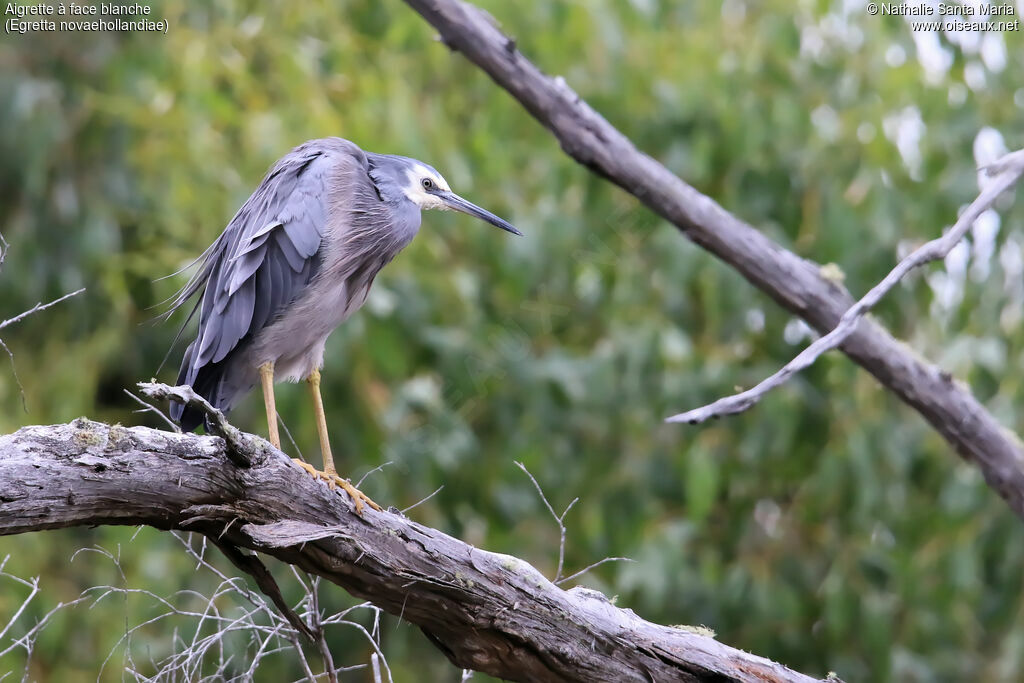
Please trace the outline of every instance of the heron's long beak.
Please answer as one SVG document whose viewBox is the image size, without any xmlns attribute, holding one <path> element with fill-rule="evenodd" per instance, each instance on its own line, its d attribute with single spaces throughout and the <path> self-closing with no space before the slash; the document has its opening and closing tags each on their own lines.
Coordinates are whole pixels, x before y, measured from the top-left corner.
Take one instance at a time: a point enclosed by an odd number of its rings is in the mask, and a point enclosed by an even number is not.
<svg viewBox="0 0 1024 683">
<path fill-rule="evenodd" d="M 436 193 L 446 206 L 454 210 L 476 217 L 504 230 L 522 237 L 522 233 L 512 225 L 506 221 L 484 209 L 475 205 L 452 192 L 445 191 Z"/>
</svg>

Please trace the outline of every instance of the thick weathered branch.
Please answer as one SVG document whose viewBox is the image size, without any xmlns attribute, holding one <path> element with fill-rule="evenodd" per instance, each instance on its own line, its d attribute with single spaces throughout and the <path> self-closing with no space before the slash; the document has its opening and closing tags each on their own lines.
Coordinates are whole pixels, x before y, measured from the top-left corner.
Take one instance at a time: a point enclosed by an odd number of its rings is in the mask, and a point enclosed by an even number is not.
<svg viewBox="0 0 1024 683">
<path fill-rule="evenodd" d="M 835 328 L 853 300 L 845 288 L 821 275 L 821 267 L 788 251 L 693 188 L 637 148 L 575 93 L 561 77 L 548 77 L 518 51 L 515 41 L 496 28 L 487 14 L 462 0 L 405 0 L 439 31 L 443 43 L 465 55 L 518 101 L 558 139 L 564 151 L 575 160 L 630 192 L 649 208 L 678 227 L 689 238 L 735 268 L 743 277 L 822 333 Z M 921 359 L 873 320 L 862 318 L 840 349 L 925 418 L 963 457 L 977 464 L 985 478 L 1019 516 L 1024 518 L 1024 444 L 1011 432 L 1005 429 L 964 387 L 954 382 L 949 374 Z"/>
<path fill-rule="evenodd" d="M 150 525 L 157 528 L 197 531 L 223 544 L 262 552 L 329 580 L 420 627 L 455 665 L 519 681 L 812 681 L 809 677 L 688 630 L 655 625 L 613 605 L 601 594 L 580 587 L 564 592 L 523 560 L 478 549 L 392 512 L 365 510 L 363 518 L 353 513 L 351 501 L 307 475 L 277 450 L 242 467 L 231 459 L 223 438 L 108 425 L 80 419 L 65 425 L 27 427 L 0 439 L 0 535 L 96 524 Z"/>
</svg>

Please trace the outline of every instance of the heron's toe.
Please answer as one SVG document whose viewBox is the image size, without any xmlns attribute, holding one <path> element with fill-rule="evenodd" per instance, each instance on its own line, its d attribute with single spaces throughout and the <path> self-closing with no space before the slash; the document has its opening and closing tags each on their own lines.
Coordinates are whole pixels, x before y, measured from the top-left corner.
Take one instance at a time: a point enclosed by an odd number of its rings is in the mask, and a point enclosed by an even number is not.
<svg viewBox="0 0 1024 683">
<path fill-rule="evenodd" d="M 292 458 L 292 461 L 308 473 L 315 478 L 319 478 L 322 473 L 317 470 L 310 464 L 304 461 L 297 458 Z"/>
<path fill-rule="evenodd" d="M 336 485 L 345 490 L 352 499 L 354 503 L 356 513 L 361 516 L 364 504 L 368 505 L 379 512 L 383 508 L 351 484 L 349 480 L 342 477 L 336 474 L 327 474 L 330 478 L 328 481 L 332 488 Z"/>
<path fill-rule="evenodd" d="M 349 480 L 342 477 L 335 472 L 327 472 L 318 470 L 308 463 L 297 458 L 292 458 L 293 462 L 316 479 L 320 479 L 326 482 L 330 489 L 334 490 L 339 487 L 347 493 L 353 501 L 356 513 L 361 516 L 365 504 L 378 511 L 382 510 L 381 506 L 353 486 Z"/>
</svg>

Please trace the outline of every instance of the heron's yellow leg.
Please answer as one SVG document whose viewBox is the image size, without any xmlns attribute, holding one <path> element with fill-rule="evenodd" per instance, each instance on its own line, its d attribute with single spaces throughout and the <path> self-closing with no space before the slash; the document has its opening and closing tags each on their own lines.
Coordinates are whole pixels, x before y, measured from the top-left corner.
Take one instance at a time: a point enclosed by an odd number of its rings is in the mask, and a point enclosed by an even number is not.
<svg viewBox="0 0 1024 683">
<path fill-rule="evenodd" d="M 326 480 L 331 488 L 338 486 L 347 492 L 354 502 L 357 514 L 361 515 L 364 503 L 377 510 L 381 510 L 380 506 L 356 488 L 346 479 L 338 475 L 334 463 L 329 440 L 326 418 L 320 391 L 321 376 L 318 369 L 314 369 L 307 379 L 313 403 L 318 433 L 324 465 L 324 472 L 319 472 L 309 464 L 296 459 L 297 464 L 312 475 Z"/>
<path fill-rule="evenodd" d="M 319 369 L 314 369 L 307 379 L 313 404 L 317 428 L 325 473 L 332 476 L 337 474 L 334 464 L 329 438 L 324 407 L 320 390 L 321 376 Z"/>
<path fill-rule="evenodd" d="M 277 421 L 276 403 L 273 389 L 274 377 L 274 362 L 267 362 L 259 367 L 264 402 L 266 411 L 268 426 L 268 437 L 271 444 L 276 448 L 280 450 L 280 440 Z"/>
</svg>

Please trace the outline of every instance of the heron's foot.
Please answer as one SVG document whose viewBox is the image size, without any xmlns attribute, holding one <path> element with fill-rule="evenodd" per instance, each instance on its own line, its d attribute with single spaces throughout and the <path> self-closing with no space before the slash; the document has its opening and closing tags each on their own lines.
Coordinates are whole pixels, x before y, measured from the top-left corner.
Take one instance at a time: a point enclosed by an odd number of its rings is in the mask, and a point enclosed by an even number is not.
<svg viewBox="0 0 1024 683">
<path fill-rule="evenodd" d="M 382 507 L 359 490 L 347 479 L 340 476 L 336 473 L 324 473 L 329 485 L 332 489 L 337 486 L 345 490 L 354 502 L 357 514 L 362 515 L 362 511 L 364 503 L 378 511 L 382 511 Z"/>
<path fill-rule="evenodd" d="M 383 510 L 380 506 L 354 486 L 346 479 L 332 471 L 321 471 L 316 469 L 312 465 L 296 458 L 292 459 L 296 464 L 315 478 L 324 480 L 332 490 L 339 487 L 347 493 L 353 501 L 356 513 L 361 516 L 364 504 L 368 505 L 378 511 Z"/>
</svg>

